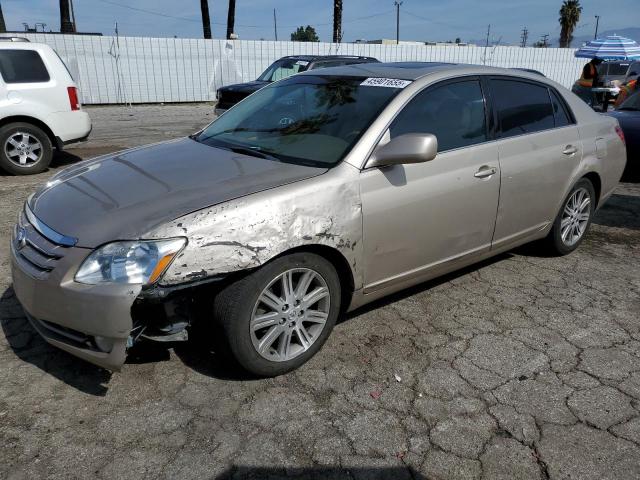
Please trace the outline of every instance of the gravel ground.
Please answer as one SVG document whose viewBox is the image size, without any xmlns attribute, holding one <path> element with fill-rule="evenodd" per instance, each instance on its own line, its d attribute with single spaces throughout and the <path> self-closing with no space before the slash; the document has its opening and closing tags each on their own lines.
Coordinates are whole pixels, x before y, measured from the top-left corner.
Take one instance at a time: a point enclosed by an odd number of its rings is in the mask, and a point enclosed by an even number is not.
<svg viewBox="0 0 640 480">
<path fill-rule="evenodd" d="M 556 479 L 640 479 L 640 184 L 624 184 L 599 212 L 590 233 L 578 251 L 564 258 L 547 258 L 531 247 L 524 247 L 468 269 L 412 289 L 352 313 L 338 324 L 323 350 L 299 371 L 272 380 L 246 380 L 213 354 L 186 346 L 149 351 L 127 363 L 121 373 L 111 374 L 48 346 L 29 326 L 12 292 L 8 254 L 9 234 L 17 212 L 31 190 L 62 165 L 97 154 L 190 133 L 213 118 L 211 105 L 90 108 L 95 127 L 91 140 L 58 157 L 51 171 L 31 178 L 0 176 L 0 321 L 0 478 L 227 478 Z"/>
</svg>

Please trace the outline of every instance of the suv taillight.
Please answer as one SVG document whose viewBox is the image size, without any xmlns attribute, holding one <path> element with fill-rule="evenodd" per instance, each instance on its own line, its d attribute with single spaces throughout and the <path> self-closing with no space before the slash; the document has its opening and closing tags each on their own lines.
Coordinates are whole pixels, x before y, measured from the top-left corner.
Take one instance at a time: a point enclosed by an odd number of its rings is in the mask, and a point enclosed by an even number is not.
<svg viewBox="0 0 640 480">
<path fill-rule="evenodd" d="M 80 104 L 78 98 L 78 92 L 76 87 L 67 87 L 68 94 L 71 110 L 74 111 L 80 110 Z"/>
<path fill-rule="evenodd" d="M 624 133 L 622 129 L 619 125 L 615 125 L 615 130 L 622 142 L 626 145 L 626 143 Z"/>
</svg>

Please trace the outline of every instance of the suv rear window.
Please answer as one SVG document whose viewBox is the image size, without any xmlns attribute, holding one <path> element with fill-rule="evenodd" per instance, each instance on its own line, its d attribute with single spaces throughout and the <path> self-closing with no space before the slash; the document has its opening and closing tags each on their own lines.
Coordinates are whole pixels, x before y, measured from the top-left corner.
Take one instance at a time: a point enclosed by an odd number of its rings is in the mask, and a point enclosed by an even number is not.
<svg viewBox="0 0 640 480">
<path fill-rule="evenodd" d="M 498 112 L 499 125 L 501 130 L 500 137 L 505 138 L 554 128 L 555 124 L 553 108 L 547 87 L 527 82 L 515 80 L 500 80 L 492 79 L 491 84 L 493 96 Z"/>
<path fill-rule="evenodd" d="M 40 56 L 36 51 L 30 50 L 0 50 L 0 73 L 3 79 L 7 83 L 27 83 L 46 82 L 50 80 L 48 72 Z"/>
</svg>

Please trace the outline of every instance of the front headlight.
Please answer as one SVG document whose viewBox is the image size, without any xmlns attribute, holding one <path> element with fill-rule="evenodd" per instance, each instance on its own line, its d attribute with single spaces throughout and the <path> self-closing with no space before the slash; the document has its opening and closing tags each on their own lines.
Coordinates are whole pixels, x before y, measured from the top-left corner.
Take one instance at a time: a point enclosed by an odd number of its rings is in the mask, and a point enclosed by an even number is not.
<svg viewBox="0 0 640 480">
<path fill-rule="evenodd" d="M 174 238 L 165 240 L 121 241 L 107 244 L 97 249 L 85 259 L 75 276 L 76 282 L 94 285 L 101 283 L 140 284 L 145 285 L 155 283 L 167 269 L 175 257 L 187 243 L 187 238 Z"/>
</svg>

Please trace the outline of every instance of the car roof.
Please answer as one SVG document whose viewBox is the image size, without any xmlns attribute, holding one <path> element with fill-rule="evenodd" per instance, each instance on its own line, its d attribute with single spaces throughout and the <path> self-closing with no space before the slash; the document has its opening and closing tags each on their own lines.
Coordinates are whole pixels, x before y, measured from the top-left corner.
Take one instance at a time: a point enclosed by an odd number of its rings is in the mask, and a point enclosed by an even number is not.
<svg viewBox="0 0 640 480">
<path fill-rule="evenodd" d="M 298 75 L 348 76 L 390 78 L 413 81 L 430 74 L 449 71 L 457 72 L 463 75 L 483 74 L 506 75 L 538 80 L 547 80 L 543 76 L 526 71 L 478 65 L 435 62 L 391 62 L 387 63 L 365 63 L 326 68 L 299 73 Z"/>
</svg>

